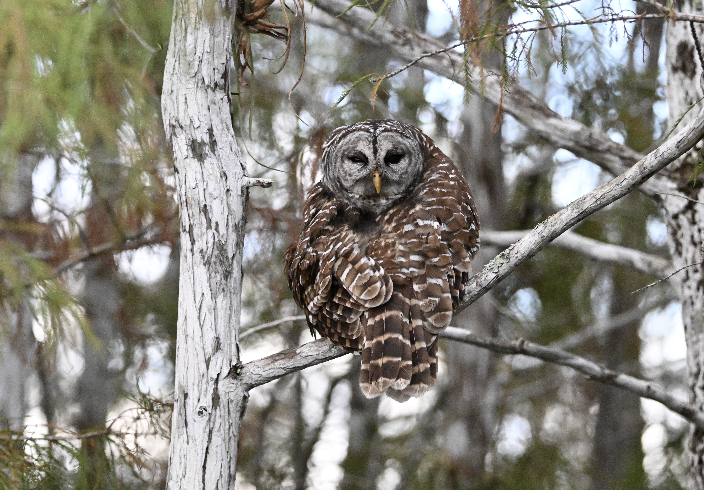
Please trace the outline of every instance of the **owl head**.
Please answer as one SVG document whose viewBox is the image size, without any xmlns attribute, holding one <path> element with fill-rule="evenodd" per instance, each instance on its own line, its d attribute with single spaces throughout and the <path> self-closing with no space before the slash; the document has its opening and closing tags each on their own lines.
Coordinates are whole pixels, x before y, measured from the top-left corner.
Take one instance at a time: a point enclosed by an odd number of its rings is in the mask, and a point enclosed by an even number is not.
<svg viewBox="0 0 704 490">
<path fill-rule="evenodd" d="M 424 135 L 415 127 L 393 120 L 367 120 L 353 125 L 340 127 L 333 132 L 323 148 L 322 161 L 323 178 L 322 183 L 332 195 L 346 203 L 376 214 L 384 211 L 408 195 L 415 188 L 421 177 L 427 152 Z"/>
</svg>

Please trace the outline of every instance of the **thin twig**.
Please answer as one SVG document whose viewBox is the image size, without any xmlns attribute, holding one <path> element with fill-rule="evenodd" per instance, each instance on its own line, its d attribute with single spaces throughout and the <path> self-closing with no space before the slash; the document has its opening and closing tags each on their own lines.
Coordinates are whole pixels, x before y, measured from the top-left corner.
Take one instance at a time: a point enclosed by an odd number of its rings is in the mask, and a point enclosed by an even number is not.
<svg viewBox="0 0 704 490">
<path fill-rule="evenodd" d="M 534 33 L 548 30 L 552 31 L 559 28 L 615 22 L 633 22 L 646 19 L 662 19 L 664 15 L 656 14 L 637 14 L 632 15 L 611 15 L 607 16 L 601 15 L 595 16 L 587 19 L 573 20 L 552 24 L 548 24 L 531 27 L 517 27 L 517 25 L 509 25 L 505 26 L 506 30 L 499 33 L 472 37 L 440 49 L 422 54 L 398 69 L 376 78 L 369 79 L 373 84 L 383 80 L 389 79 L 401 73 L 426 58 L 436 56 L 455 49 L 462 46 L 488 39 L 500 39 L 514 35 L 519 35 L 527 33 Z M 704 16 L 695 16 L 687 14 L 678 14 L 681 20 L 687 18 L 692 26 L 694 22 L 700 23 L 704 23 Z M 541 20 L 536 19 L 526 21 L 518 25 L 522 25 L 537 22 L 541 22 Z"/>
<path fill-rule="evenodd" d="M 272 328 L 285 323 L 290 322 L 305 320 L 307 318 L 303 315 L 299 315 L 295 316 L 290 316 L 266 323 L 251 327 L 245 329 L 240 333 L 239 338 L 241 340 L 249 336 L 264 330 Z"/>
<path fill-rule="evenodd" d="M 119 240 L 92 247 L 87 251 L 75 255 L 67 259 L 54 269 L 52 273 L 54 277 L 59 275 L 71 268 L 79 264 L 97 256 L 111 253 L 116 250 L 122 251 L 128 249 L 133 249 L 147 244 L 151 244 L 155 242 L 154 238 L 149 234 L 154 231 L 158 231 L 156 227 L 152 225 L 143 228 L 133 234 L 125 235 Z"/>
<path fill-rule="evenodd" d="M 693 267 L 704 264 L 704 262 L 699 262 L 697 263 L 689 264 L 682 267 L 676 270 L 670 274 L 654 282 L 640 288 L 631 292 L 632 295 L 643 290 L 647 289 L 667 280 L 678 273 L 688 268 Z"/>
<path fill-rule="evenodd" d="M 601 130 L 588 127 L 578 121 L 561 116 L 550 109 L 544 101 L 539 99 L 516 83 L 507 91 L 500 76 L 470 66 L 467 78 L 464 71 L 458 72 L 456 66 L 463 66 L 462 55 L 450 49 L 445 56 L 432 56 L 421 59 L 420 66 L 464 86 L 468 81 L 473 85 L 467 89 L 500 106 L 503 112 L 512 116 L 539 137 L 556 147 L 568 149 L 576 156 L 590 161 L 614 175 L 621 174 L 634 163 L 641 159 L 642 155 L 624 145 L 615 142 Z M 374 19 L 374 14 L 363 9 L 357 9 L 353 15 L 339 15 L 350 5 L 342 0 L 329 0 L 325 2 L 317 2 L 314 7 L 307 15 L 308 22 L 343 33 L 357 40 L 380 46 L 396 55 L 401 60 L 410 62 L 426 53 L 447 49 L 445 44 L 429 36 L 389 23 L 368 28 Z M 646 194 L 657 197 L 656 193 L 674 191 L 675 186 L 668 178 L 657 177 L 644 183 L 640 188 Z"/>
<path fill-rule="evenodd" d="M 699 204 L 704 204 L 704 202 L 696 200 L 680 194 L 672 193 L 657 193 L 660 195 L 664 195 L 676 197 L 680 198 Z"/>
<path fill-rule="evenodd" d="M 160 50 L 151 46 L 139 36 L 139 35 L 134 29 L 129 26 L 120 14 L 116 7 L 111 8 L 118 19 L 133 37 L 148 51 L 153 54 Z"/>
</svg>

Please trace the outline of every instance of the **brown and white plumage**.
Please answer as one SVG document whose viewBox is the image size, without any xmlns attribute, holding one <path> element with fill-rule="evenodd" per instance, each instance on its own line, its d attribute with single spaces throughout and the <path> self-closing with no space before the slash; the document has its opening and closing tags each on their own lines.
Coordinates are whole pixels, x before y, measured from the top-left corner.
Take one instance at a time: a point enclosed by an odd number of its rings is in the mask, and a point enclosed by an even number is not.
<svg viewBox="0 0 704 490">
<path fill-rule="evenodd" d="M 312 188 L 304 206 L 303 231 L 286 252 L 285 265 L 290 287 L 297 302 L 304 309 L 310 327 L 339 345 L 362 353 L 361 389 L 370 398 L 385 393 L 399 400 L 421 395 L 435 384 L 437 373 L 437 334 L 449 324 L 462 287 L 469 279 L 470 263 L 479 246 L 479 223 L 468 185 L 452 161 L 439 150 L 430 138 L 414 127 L 396 121 L 372 120 L 336 129 L 324 146 L 322 160 L 323 180 Z"/>
</svg>

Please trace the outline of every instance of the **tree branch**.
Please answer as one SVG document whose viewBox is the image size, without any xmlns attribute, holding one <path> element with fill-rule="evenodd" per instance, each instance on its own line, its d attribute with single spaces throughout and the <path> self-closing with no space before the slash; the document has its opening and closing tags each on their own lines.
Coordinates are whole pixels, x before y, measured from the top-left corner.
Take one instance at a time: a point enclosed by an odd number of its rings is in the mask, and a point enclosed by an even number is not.
<svg viewBox="0 0 704 490">
<path fill-rule="evenodd" d="M 704 430 L 704 413 L 699 412 L 697 408 L 672 396 L 655 384 L 606 368 L 587 359 L 558 349 L 542 346 L 521 339 L 513 341 L 479 336 L 463 329 L 448 327 L 440 333 L 440 337 L 473 345 L 500 353 L 513 355 L 520 354 L 543 360 L 543 361 L 572 368 L 593 380 L 619 387 L 644 398 L 655 400 L 700 428 Z M 288 374 L 343 356 L 349 352 L 326 339 L 320 339 L 296 348 L 285 350 L 270 356 L 233 368 L 228 377 L 236 380 L 247 390 L 270 382 Z"/>
<path fill-rule="evenodd" d="M 667 260 L 661 257 L 625 247 L 601 242 L 590 238 L 585 237 L 571 231 L 567 231 L 555 239 L 552 244 L 559 247 L 577 252 L 595 260 L 619 264 L 654 276 L 663 277 L 672 272 L 672 264 Z M 482 245 L 508 246 L 520 240 L 529 234 L 531 230 L 519 231 L 504 231 L 482 230 L 481 235 Z"/>
<path fill-rule="evenodd" d="M 233 367 L 228 376 L 239 381 L 247 392 L 253 388 L 275 380 L 281 377 L 301 370 L 342 356 L 350 352 L 341 347 L 335 345 L 327 339 L 320 339 L 295 348 L 285 350 L 264 358 L 241 365 Z"/>
<path fill-rule="evenodd" d="M 481 272 L 474 276 L 463 292 L 463 301 L 455 311 L 460 311 L 475 301 L 515 269 L 568 229 L 591 214 L 630 192 L 656 172 L 683 154 L 704 136 L 704 111 L 701 111 L 692 122 L 620 176 L 578 199 L 537 226 L 516 243 L 496 256 Z M 466 342 L 499 352 L 528 355 L 550 362 L 567 366 L 577 370 L 596 380 L 618 386 L 644 397 L 656 400 L 704 430 L 704 415 L 691 406 L 672 397 L 656 386 L 649 383 L 602 367 L 588 360 L 557 349 L 535 345 L 522 340 L 511 342 L 505 340 L 481 338 L 463 330 L 449 328 L 439 334 L 444 337 Z M 321 339 L 293 349 L 286 350 L 265 358 L 242 365 L 232 366 L 227 378 L 246 391 L 289 374 L 344 355 L 348 352 L 326 339 Z"/>
<path fill-rule="evenodd" d="M 534 255 L 553 240 L 590 215 L 626 195 L 643 183 L 656 172 L 675 160 L 687 151 L 704 136 L 704 109 L 686 126 L 621 175 L 574 201 L 558 212 L 539 224 L 523 238 L 499 254 L 480 272 L 473 277 L 464 289 L 461 303 L 455 312 L 459 312 L 475 301 L 508 275 L 518 266 Z"/>
<path fill-rule="evenodd" d="M 118 240 L 91 247 L 88 251 L 83 251 L 70 257 L 53 269 L 52 276 L 56 277 L 81 263 L 101 255 L 137 249 L 145 245 L 150 245 L 160 243 L 163 241 L 160 236 L 163 231 L 160 227 L 153 225 L 149 225 L 134 233 L 125 235 Z"/>
<path fill-rule="evenodd" d="M 263 330 L 269 329 L 288 322 L 293 322 L 297 321 L 306 320 L 306 315 L 298 315 L 296 316 L 290 316 L 255 326 L 244 329 L 239 335 L 239 341 L 255 333 L 259 332 Z"/>
<path fill-rule="evenodd" d="M 535 344 L 522 339 L 511 341 L 502 339 L 481 337 L 462 329 L 449 327 L 440 333 L 442 337 L 470 344 L 497 352 L 508 354 L 524 354 L 551 363 L 569 367 L 589 377 L 590 379 L 622 388 L 639 396 L 657 401 L 695 425 L 700 429 L 704 429 L 704 414 L 695 407 L 672 396 L 659 386 L 637 378 L 615 371 L 608 369 L 585 358 L 564 351 Z"/>
<path fill-rule="evenodd" d="M 620 174 L 643 157 L 638 152 L 613 141 L 604 132 L 586 126 L 572 119 L 561 116 L 553 111 L 543 102 L 517 84 L 512 84 L 509 92 L 503 88 L 501 75 L 469 65 L 467 76 L 463 69 L 464 63 L 462 55 L 455 51 L 445 51 L 447 46 L 435 39 L 422 33 L 394 25 L 388 22 L 377 22 L 370 28 L 375 19 L 375 13 L 363 8 L 355 8 L 343 14 L 350 4 L 343 0 L 329 0 L 325 2 L 316 2 L 306 17 L 308 23 L 332 29 L 360 41 L 371 43 L 390 51 L 401 60 L 409 62 L 422 58 L 418 63 L 422 67 L 462 85 L 469 81 L 473 86 L 468 88 L 474 93 L 481 95 L 515 118 L 536 134 L 555 147 L 567 149 L 577 156 L 590 161 L 614 175 Z M 658 200 L 658 193 L 675 191 L 675 185 L 666 177 L 659 177 L 642 185 L 641 190 Z M 425 56 L 429 53 L 443 51 L 441 55 Z"/>
</svg>

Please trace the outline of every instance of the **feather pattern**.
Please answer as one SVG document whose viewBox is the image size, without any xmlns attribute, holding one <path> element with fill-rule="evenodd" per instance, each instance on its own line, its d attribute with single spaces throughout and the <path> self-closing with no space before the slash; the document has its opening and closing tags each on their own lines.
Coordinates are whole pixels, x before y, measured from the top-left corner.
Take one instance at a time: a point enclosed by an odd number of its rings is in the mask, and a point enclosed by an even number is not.
<svg viewBox="0 0 704 490">
<path fill-rule="evenodd" d="M 452 161 L 437 148 L 431 139 L 415 128 L 395 121 L 369 121 L 336 130 L 324 147 L 323 160 L 324 180 L 313 187 L 304 205 L 303 232 L 289 247 L 284 258 L 290 288 L 295 299 L 305 312 L 311 329 L 350 350 L 361 351 L 360 386 L 366 395 L 372 397 L 385 393 L 400 401 L 423 394 L 435 385 L 437 374 L 437 334 L 450 324 L 453 310 L 459 302 L 461 287 L 468 282 L 471 260 L 479 249 L 479 222 L 469 187 Z M 368 205 L 368 200 L 375 197 L 373 191 L 366 197 L 341 190 L 331 179 L 335 148 L 350 139 L 359 147 L 357 140 L 376 142 L 383 132 L 393 132 L 405 141 L 412 137 L 423 157 L 416 175 L 408 180 L 407 190 L 389 204 L 381 197 L 377 208 Z"/>
</svg>

